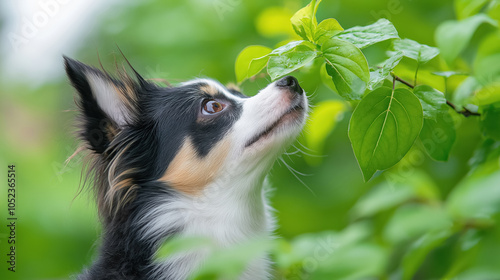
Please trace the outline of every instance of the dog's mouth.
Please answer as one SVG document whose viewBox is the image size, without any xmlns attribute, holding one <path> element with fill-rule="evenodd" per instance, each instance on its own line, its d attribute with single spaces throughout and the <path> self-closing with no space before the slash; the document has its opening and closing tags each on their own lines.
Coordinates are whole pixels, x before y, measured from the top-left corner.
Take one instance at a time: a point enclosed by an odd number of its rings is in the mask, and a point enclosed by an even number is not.
<svg viewBox="0 0 500 280">
<path fill-rule="evenodd" d="M 298 102 L 294 102 L 287 111 L 280 116 L 277 120 L 267 127 L 262 131 L 257 134 L 246 143 L 245 148 L 246 148 L 251 146 L 260 140 L 268 137 L 269 136 L 282 125 L 289 122 L 291 120 L 295 120 L 303 115 L 304 109 L 304 103 L 301 98 Z"/>
</svg>

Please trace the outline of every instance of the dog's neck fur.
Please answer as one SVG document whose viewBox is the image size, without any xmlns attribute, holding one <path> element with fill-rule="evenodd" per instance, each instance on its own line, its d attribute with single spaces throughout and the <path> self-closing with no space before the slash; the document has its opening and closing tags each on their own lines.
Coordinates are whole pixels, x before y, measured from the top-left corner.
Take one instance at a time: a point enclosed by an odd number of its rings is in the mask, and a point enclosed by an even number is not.
<svg viewBox="0 0 500 280">
<path fill-rule="evenodd" d="M 186 279 L 203 261 L 210 251 L 200 250 L 183 257 L 175 257 L 162 261 L 154 261 L 154 256 L 159 246 L 172 235 L 200 237 L 207 237 L 215 242 L 218 247 L 225 248 L 263 237 L 269 237 L 275 227 L 271 208 L 267 202 L 266 195 L 269 189 L 265 177 L 267 169 L 265 165 L 244 176 L 232 176 L 222 177 L 207 187 L 203 193 L 196 197 L 170 192 L 160 183 L 156 186 L 147 186 L 148 192 L 139 192 L 137 198 L 126 211 L 104 225 L 103 241 L 100 258 L 90 269 L 89 275 L 103 275 L 103 279 Z M 250 263 L 240 279 L 269 279 L 270 262 L 265 254 L 262 257 Z M 110 275 L 106 273 L 120 273 L 120 275 Z M 157 197 L 151 201 L 151 196 Z M 146 201 L 150 204 L 140 204 Z M 80 279 L 86 279 L 84 274 Z"/>
</svg>

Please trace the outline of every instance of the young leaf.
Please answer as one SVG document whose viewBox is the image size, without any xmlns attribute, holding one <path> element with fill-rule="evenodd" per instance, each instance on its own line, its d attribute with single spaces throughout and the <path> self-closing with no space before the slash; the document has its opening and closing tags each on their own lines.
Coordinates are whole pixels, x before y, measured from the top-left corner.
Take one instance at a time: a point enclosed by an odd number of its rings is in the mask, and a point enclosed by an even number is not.
<svg viewBox="0 0 500 280">
<path fill-rule="evenodd" d="M 350 121 L 349 130 L 349 135 L 353 148 L 354 152 L 364 176 L 365 181 L 369 180 L 377 170 L 383 170 L 392 166 L 401 160 L 411 147 L 418 136 L 422 127 L 423 119 L 423 114 L 421 105 L 417 97 L 411 92 L 403 88 L 393 89 L 386 87 L 381 87 L 370 93 L 364 98 L 363 98 L 354 111 Z"/>
<path fill-rule="evenodd" d="M 446 101 L 445 97 L 443 93 L 427 85 L 420 85 L 413 89 L 414 94 L 418 97 L 422 105 L 424 118 L 436 120 L 439 113 L 443 112 L 447 112 Z"/>
<path fill-rule="evenodd" d="M 362 52 L 356 47 L 350 43 L 336 38 L 332 38 L 324 42 L 321 49 L 326 62 L 326 68 L 327 72 L 331 77 L 340 95 L 348 100 L 359 100 L 363 94 L 370 77 L 368 64 Z"/>
<path fill-rule="evenodd" d="M 488 23 L 496 27 L 497 23 L 485 14 L 477 14 L 477 15 L 458 21 L 452 20 L 443 22 L 437 29 L 435 33 L 435 38 L 437 45 L 441 51 L 443 58 L 450 66 L 458 55 L 465 49 L 476 30 L 482 23 Z"/>
<path fill-rule="evenodd" d="M 269 58 L 267 55 L 271 52 L 270 48 L 264 46 L 252 45 L 254 46 L 249 46 L 242 50 L 238 56 L 235 63 L 235 69 L 237 81 L 238 83 L 257 74 L 265 67 L 267 63 Z"/>
<path fill-rule="evenodd" d="M 399 38 L 398 33 L 394 26 L 389 20 L 385 19 L 379 19 L 378 21 L 370 25 L 366 26 L 358 26 L 350 28 L 340 33 L 335 37 L 349 42 L 353 44 L 357 47 L 361 49 L 365 48 L 376 43 L 391 39 Z"/>
<path fill-rule="evenodd" d="M 314 34 L 314 42 L 315 42 L 321 45 L 322 44 L 327 40 L 340 32 L 344 30 L 341 26 L 336 19 L 331 18 L 323 20 L 319 25 L 318 25 Z"/>
<path fill-rule="evenodd" d="M 456 139 L 456 133 L 455 124 L 453 119 L 446 107 L 446 111 L 442 111 L 433 118 L 424 118 L 424 123 L 419 136 L 421 141 L 430 157 L 438 161 L 447 161 L 449 157 L 449 154 Z M 425 108 L 424 113 L 425 115 Z"/>
<path fill-rule="evenodd" d="M 439 49 L 425 45 L 409 39 L 403 39 L 399 40 L 395 40 L 393 44 L 395 51 L 401 51 L 405 57 L 407 57 L 416 60 L 419 64 L 428 62 L 439 54 Z"/>
<path fill-rule="evenodd" d="M 382 82 L 387 78 L 403 57 L 403 53 L 401 52 L 395 52 L 392 56 L 382 63 L 382 65 L 373 71 L 370 71 L 370 80 L 368 85 L 368 89 L 373 90 Z"/>
<path fill-rule="evenodd" d="M 305 44 L 306 41 L 300 40 L 298 41 L 292 41 L 288 43 L 287 44 L 273 50 L 270 54 L 271 55 L 280 55 L 289 51 L 295 48 L 300 45 Z"/>
<path fill-rule="evenodd" d="M 290 20 L 292 24 L 293 28 L 297 34 L 305 40 L 313 41 L 314 37 L 315 29 L 316 31 L 317 21 L 315 16 L 317 7 L 321 1 L 312 0 L 307 6 L 301 9 L 294 14 Z"/>
<path fill-rule="evenodd" d="M 317 52 L 316 50 L 312 49 L 306 44 L 302 44 L 279 55 L 272 55 L 269 60 L 268 65 L 268 72 L 272 80 L 274 80 L 287 74 L 305 65 L 310 62 L 315 58 L 316 58 Z"/>
</svg>

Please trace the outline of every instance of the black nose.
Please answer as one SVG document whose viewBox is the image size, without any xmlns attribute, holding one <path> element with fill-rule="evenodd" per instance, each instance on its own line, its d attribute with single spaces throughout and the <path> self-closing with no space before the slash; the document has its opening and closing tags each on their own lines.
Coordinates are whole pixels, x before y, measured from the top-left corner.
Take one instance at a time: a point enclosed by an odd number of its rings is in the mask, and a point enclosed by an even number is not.
<svg viewBox="0 0 500 280">
<path fill-rule="evenodd" d="M 280 87 L 286 87 L 290 88 L 290 90 L 298 94 L 302 94 L 303 91 L 298 82 L 296 78 L 292 76 L 285 76 L 276 82 L 276 85 Z"/>
</svg>

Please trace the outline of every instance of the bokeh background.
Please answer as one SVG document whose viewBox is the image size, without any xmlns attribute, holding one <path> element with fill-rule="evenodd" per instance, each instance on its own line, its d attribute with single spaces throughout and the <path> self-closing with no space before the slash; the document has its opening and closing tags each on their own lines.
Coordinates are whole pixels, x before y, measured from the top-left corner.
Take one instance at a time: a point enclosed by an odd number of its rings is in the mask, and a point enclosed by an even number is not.
<svg viewBox="0 0 500 280">
<path fill-rule="evenodd" d="M 78 147 L 74 134 L 74 92 L 64 75 L 62 58 L 64 54 L 92 65 L 99 65 L 99 56 L 104 67 L 113 72 L 116 61 L 120 66 L 124 61 L 118 52 L 118 45 L 136 69 L 147 78 L 163 78 L 174 84 L 191 78 L 208 76 L 226 83 L 235 81 L 234 64 L 237 55 L 245 46 L 258 44 L 273 47 L 291 36 L 291 26 L 283 23 L 307 2 L 295 0 L 242 0 L 114 1 L 52 0 L 30 1 L 7 0 L 0 3 L 0 136 L 0 269 L 0 279 L 66 279 L 90 263 L 95 253 L 100 230 L 94 205 L 86 194 L 76 196 L 81 182 L 82 158 L 78 155 L 66 162 Z M 435 162 L 427 157 L 418 143 L 405 159 L 386 173 L 382 173 L 368 183 L 364 182 L 348 139 L 347 130 L 351 109 L 335 117 L 335 128 L 324 143 L 311 152 L 304 134 L 290 151 L 297 148 L 315 156 L 298 153 L 283 157 L 285 163 L 302 174 L 293 175 L 284 163 L 276 162 L 269 179 L 276 188 L 271 202 L 277 210 L 279 228 L 278 235 L 290 240 L 308 233 L 331 231 L 359 235 L 360 229 L 345 231 L 363 223 L 364 245 L 344 256 L 347 268 L 352 263 L 365 267 L 381 266 L 383 271 L 368 279 L 401 279 L 400 260 L 415 242 L 434 229 L 456 223 L 450 216 L 444 204 L 463 183 L 470 169 L 470 159 L 482 141 L 477 122 L 470 118 L 460 118 L 457 139 L 448 162 Z M 434 33 L 440 22 L 455 18 L 452 0 L 364 0 L 323 0 L 318 11 L 318 20 L 334 16 L 344 28 L 372 23 L 382 17 L 392 20 L 402 38 L 409 38 L 435 47 Z M 471 231 L 465 230 L 422 253 L 425 258 L 415 279 L 440 279 L 454 269 L 454 279 L 500 279 L 500 234 L 491 217 L 484 227 L 470 224 Z M 6 177 L 8 164 L 15 164 L 17 175 L 17 273 L 6 271 Z M 311 97 L 312 103 L 339 98 L 323 84 L 317 72 L 304 70 L 294 74 Z M 486 189 L 475 193 L 471 203 L 480 206 L 485 199 L 493 205 L 498 202 L 500 180 L 497 172 L 486 184 Z M 241 88 L 251 96 L 270 82 L 268 75 L 243 82 Z M 370 62 L 384 60 L 384 43 L 363 51 Z M 430 69 L 439 70 L 442 62 L 435 59 L 421 70 L 424 82 Z M 413 62 L 404 60 L 400 70 L 403 76 L 412 77 Z M 467 278 L 477 271 L 486 278 Z M 433 82 L 436 88 L 443 90 L 443 84 Z M 458 82 L 450 78 L 451 89 Z"/>
</svg>

